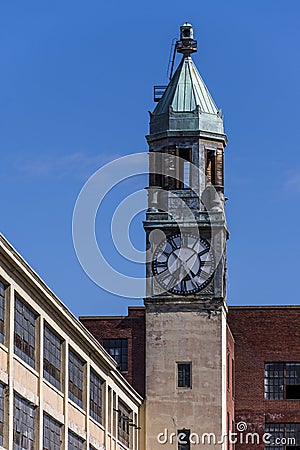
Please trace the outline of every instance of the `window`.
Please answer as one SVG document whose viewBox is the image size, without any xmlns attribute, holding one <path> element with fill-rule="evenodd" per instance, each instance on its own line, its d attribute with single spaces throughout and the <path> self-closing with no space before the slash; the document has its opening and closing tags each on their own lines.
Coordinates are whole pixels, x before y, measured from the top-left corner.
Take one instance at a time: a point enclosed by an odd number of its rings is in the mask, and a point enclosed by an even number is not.
<svg viewBox="0 0 300 450">
<path fill-rule="evenodd" d="M 206 152 L 206 175 L 208 184 L 210 184 L 210 183 L 214 185 L 216 184 L 216 151 L 211 149 L 210 151 L 209 148 Z"/>
<path fill-rule="evenodd" d="M 178 430 L 177 434 L 178 442 L 178 450 L 190 450 L 190 430 L 186 429 L 181 429 L 183 430 Z"/>
<path fill-rule="evenodd" d="M 61 431 L 62 427 L 60 423 L 53 419 L 49 416 L 45 414 L 44 413 L 43 424 L 43 450 L 60 450 L 61 446 Z"/>
<path fill-rule="evenodd" d="M 14 350 L 16 355 L 17 355 L 33 368 L 35 367 L 35 323 L 37 316 L 34 312 L 30 309 L 20 300 L 16 296 L 15 301 L 15 319 L 14 342 Z"/>
<path fill-rule="evenodd" d="M 300 399 L 300 363 L 286 363 L 285 366 L 285 374 L 286 378 L 285 387 L 285 393 L 286 399 Z"/>
<path fill-rule="evenodd" d="M 104 339 L 103 342 L 103 346 L 108 353 L 115 359 L 118 365 L 118 369 L 121 371 L 127 371 L 128 369 L 128 340 L 126 339 Z"/>
<path fill-rule="evenodd" d="M 45 379 L 47 380 L 57 388 L 61 390 L 61 344 L 62 342 L 60 338 L 54 333 L 45 325 L 44 330 L 44 349 L 43 374 Z"/>
<path fill-rule="evenodd" d="M 265 445 L 266 450 L 300 450 L 300 423 L 266 423 L 265 426 L 265 433 L 269 433 L 271 436 L 269 439 L 270 444 Z"/>
<path fill-rule="evenodd" d="M 0 384 L 0 446 L 3 446 L 4 444 L 4 403 L 5 399 L 4 398 L 5 391 L 5 387 L 1 382 Z"/>
<path fill-rule="evenodd" d="M 93 371 L 91 371 L 90 376 L 90 416 L 96 420 L 97 422 L 102 423 L 102 386 L 103 382 L 100 377 L 96 375 Z"/>
<path fill-rule="evenodd" d="M 271 363 L 265 363 L 265 399 L 300 399 L 300 363 L 293 363 L 273 362 Z"/>
<path fill-rule="evenodd" d="M 183 180 L 184 184 L 184 188 L 190 188 L 190 162 L 188 161 L 184 161 L 183 170 L 184 179 Z"/>
<path fill-rule="evenodd" d="M 0 342 L 3 343 L 5 342 L 5 297 L 5 286 L 1 281 L 0 284 Z"/>
<path fill-rule="evenodd" d="M 34 448 L 34 435 L 35 427 L 34 429 L 35 417 L 35 407 L 30 403 L 26 400 L 16 394 L 14 396 L 14 404 L 13 427 L 13 449 L 16 450 L 24 450 L 22 449 L 33 450 Z"/>
<path fill-rule="evenodd" d="M 68 450 L 80 450 L 84 448 L 84 441 L 82 438 L 70 431 L 68 433 Z"/>
<path fill-rule="evenodd" d="M 130 438 L 130 425 L 129 427 L 130 422 L 132 422 L 131 416 L 131 412 L 123 403 L 119 402 L 118 411 L 118 437 L 121 442 L 127 446 L 129 446 Z"/>
<path fill-rule="evenodd" d="M 83 405 L 83 371 L 84 363 L 73 351 L 69 350 L 69 398 L 82 408 Z"/>
<path fill-rule="evenodd" d="M 188 189 L 190 188 L 191 180 L 191 149 L 179 149 L 178 152 L 178 157 L 180 158 L 179 163 L 179 165 L 176 183 L 176 188 L 179 189 Z"/>
<path fill-rule="evenodd" d="M 191 387 L 191 363 L 177 363 L 178 386 L 178 387 L 189 388 Z"/>
</svg>

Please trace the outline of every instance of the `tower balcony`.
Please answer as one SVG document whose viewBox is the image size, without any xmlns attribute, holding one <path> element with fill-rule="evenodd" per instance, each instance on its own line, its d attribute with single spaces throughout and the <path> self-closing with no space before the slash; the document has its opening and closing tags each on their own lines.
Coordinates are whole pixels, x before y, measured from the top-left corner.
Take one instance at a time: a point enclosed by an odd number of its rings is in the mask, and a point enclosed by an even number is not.
<svg viewBox="0 0 300 450">
<path fill-rule="evenodd" d="M 159 187 L 151 187 L 146 189 L 148 190 L 148 210 L 146 216 L 146 222 L 184 222 L 189 223 L 195 220 L 199 222 L 207 223 L 223 221 L 225 220 L 223 203 L 220 197 L 218 196 L 208 203 L 204 204 L 200 197 L 195 192 L 190 189 L 176 190 L 164 190 Z"/>
</svg>

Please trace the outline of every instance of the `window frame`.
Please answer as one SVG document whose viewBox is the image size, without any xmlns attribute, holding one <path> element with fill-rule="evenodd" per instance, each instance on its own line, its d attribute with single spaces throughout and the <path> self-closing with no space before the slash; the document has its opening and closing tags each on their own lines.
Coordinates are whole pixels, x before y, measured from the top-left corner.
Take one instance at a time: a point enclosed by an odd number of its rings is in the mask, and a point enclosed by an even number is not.
<svg viewBox="0 0 300 450">
<path fill-rule="evenodd" d="M 278 423 L 266 422 L 265 425 L 265 433 L 269 433 L 276 438 L 282 438 L 287 439 L 292 437 L 288 435 L 294 432 L 291 430 L 294 428 L 296 442 L 294 446 L 291 442 L 288 442 L 276 445 L 265 445 L 265 450 L 285 450 L 291 447 L 300 447 L 300 422 L 291 423 L 291 422 Z M 296 441 L 298 436 L 299 442 Z M 280 430 L 276 431 L 276 427 Z M 275 430 L 272 430 L 273 427 Z"/>
<path fill-rule="evenodd" d="M 19 395 L 18 393 L 14 392 L 13 403 L 13 450 L 21 448 L 18 443 L 24 440 L 28 440 L 33 443 L 28 448 L 35 448 L 36 419 L 37 407 L 30 402 L 26 399 Z M 15 409 L 21 410 L 21 417 L 17 417 L 18 415 Z M 18 408 L 16 407 L 23 403 L 24 409 Z M 17 432 L 19 432 L 19 441 L 17 443 Z M 28 432 L 29 428 L 31 430 L 31 434 L 32 440 Z M 19 421 L 22 417 L 24 421 Z M 26 408 L 26 411 L 23 410 Z M 18 401 L 18 405 L 16 403 Z M 30 424 L 32 425 L 30 428 Z M 24 420 L 25 415 L 25 422 Z"/>
<path fill-rule="evenodd" d="M 17 293 L 15 293 L 14 300 L 14 354 L 16 355 L 27 364 L 34 369 L 36 369 L 37 361 L 36 355 L 37 351 L 37 343 L 38 333 L 37 320 L 39 316 L 29 304 Z M 22 311 L 18 310 L 18 305 L 22 305 Z M 25 327 L 24 325 L 25 321 L 29 322 Z M 27 347 L 30 349 L 26 352 Z M 30 344 L 34 343 L 34 347 Z M 17 329 L 19 325 L 20 330 Z"/>
<path fill-rule="evenodd" d="M 176 182 L 176 190 L 191 190 L 192 180 L 192 148 L 189 147 L 185 148 L 177 148 L 176 155 L 178 159 L 179 164 L 177 168 L 176 179 L 175 184 Z M 186 182 L 186 174 L 188 171 L 188 185 Z"/>
<path fill-rule="evenodd" d="M 128 339 L 127 337 L 123 337 L 121 338 L 106 338 L 102 339 L 102 345 L 104 348 L 117 363 L 119 367 L 117 367 L 120 372 L 128 372 Z M 116 342 L 118 341 L 122 342 L 120 346 L 115 346 L 107 345 L 109 341 L 110 342 Z M 120 354 L 116 355 L 114 351 L 112 355 L 112 352 L 110 351 L 120 349 Z M 126 344 L 125 343 L 127 344 L 123 346 L 122 344 Z M 117 358 L 115 357 L 118 356 Z"/>
<path fill-rule="evenodd" d="M 61 423 L 56 420 L 48 414 L 44 412 L 43 413 L 43 450 L 61 450 L 62 446 L 62 429 L 63 427 Z M 59 441 L 58 448 L 56 442 L 54 442 L 53 437 L 53 433 L 51 428 L 47 428 L 50 430 L 50 435 L 49 439 L 46 436 L 45 427 L 46 421 L 46 417 L 49 422 L 49 426 L 51 423 L 59 428 Z M 51 445 L 50 447 L 45 447 L 45 439 L 47 439 L 48 441 Z M 55 445 L 56 446 L 54 449 L 53 445 Z M 57 434 L 54 435 L 57 436 Z"/>
<path fill-rule="evenodd" d="M 68 399 L 72 401 L 76 404 L 83 409 L 84 405 L 84 374 L 86 363 L 86 361 L 77 354 L 73 349 L 69 347 L 68 358 Z M 71 366 L 75 367 L 77 370 L 72 372 L 72 380 L 71 377 Z M 75 383 L 77 377 L 80 382 L 80 385 Z M 78 364 L 74 365 L 74 361 L 81 364 L 81 366 L 77 365 Z M 71 354 L 74 358 L 71 362 Z M 75 389 L 71 389 L 74 385 Z M 81 368 L 81 375 L 80 372 L 80 366 Z"/>
<path fill-rule="evenodd" d="M 299 402 L 300 397 L 300 362 L 290 361 L 266 361 L 264 364 L 264 398 L 266 401 L 271 400 L 298 400 Z M 294 397 L 294 398 L 287 396 L 287 386 L 299 386 L 299 397 Z M 287 377 L 287 366 L 298 366 L 299 370 L 299 377 Z M 287 380 L 293 380 L 299 380 L 299 383 L 287 383 Z M 274 375 L 274 373 L 278 372 L 278 375 Z"/>
<path fill-rule="evenodd" d="M 90 372 L 90 384 L 89 401 L 89 405 L 90 417 L 94 419 L 98 423 L 102 424 L 103 420 L 103 391 L 104 381 L 91 367 Z M 97 387 L 99 388 L 99 385 L 97 386 L 96 383 L 92 383 L 92 377 L 93 377 L 98 381 L 100 382 L 100 387 L 99 392 L 101 393 L 100 396 L 100 404 L 94 400 L 94 395 L 97 391 Z M 100 410 L 100 413 L 97 413 L 94 409 L 94 405 L 96 410 Z M 93 388 L 94 385 L 94 390 Z"/>
<path fill-rule="evenodd" d="M 1 447 L 5 447 L 5 437 L 6 425 L 5 421 L 6 407 L 6 401 L 5 397 L 6 391 L 7 386 L 2 382 L 0 382 L 0 445 Z"/>
<path fill-rule="evenodd" d="M 190 361 L 180 361 L 176 363 L 177 388 L 179 389 L 192 389 L 192 362 Z M 189 368 L 188 379 L 189 377 L 188 383 L 184 383 L 185 379 L 186 381 L 186 376 L 184 368 L 182 367 L 183 371 L 183 374 L 181 378 L 180 374 L 180 366 L 184 366 L 188 367 Z M 182 378 L 182 383 L 184 384 L 180 384 L 181 380 L 181 379 Z"/>
<path fill-rule="evenodd" d="M 118 422 L 117 426 L 118 432 L 118 439 L 120 442 L 128 447 L 130 447 L 131 439 L 130 425 L 129 425 L 132 421 L 132 410 L 120 400 L 119 399 L 118 406 Z"/>
<path fill-rule="evenodd" d="M 43 332 L 44 330 L 43 339 L 43 377 L 56 388 L 61 391 L 63 387 L 62 384 L 62 355 L 63 357 L 62 346 L 64 341 L 52 328 L 45 320 L 44 325 Z M 59 361 L 59 367 L 53 365 L 51 361 L 47 361 L 49 365 L 50 369 L 54 368 L 54 374 L 56 369 L 59 373 L 59 377 L 57 378 L 52 374 L 45 368 L 45 349 L 46 339 L 45 341 L 46 332 L 45 334 L 46 329 L 51 333 L 52 337 L 54 336 L 60 344 L 59 349 L 60 354 Z M 53 343 L 53 348 L 58 349 Z M 52 354 L 53 356 L 53 351 Z"/>
<path fill-rule="evenodd" d="M 0 277 L 0 343 L 4 345 L 6 345 L 6 325 L 7 327 L 6 321 L 7 301 L 7 294 L 9 285 L 1 278 Z M 1 293 L 1 284 L 3 287 L 3 296 Z M 2 313 L 4 317 L 1 317 Z M 2 302 L 1 300 L 2 298 L 3 300 Z"/>
<path fill-rule="evenodd" d="M 85 443 L 86 443 L 85 439 L 84 439 L 80 436 L 74 432 L 72 430 L 68 429 L 68 450 L 72 450 L 76 449 L 80 450 L 85 448 Z M 77 443 L 81 443 L 81 447 L 74 447 L 74 442 L 71 443 L 70 441 L 70 437 L 71 437 L 76 440 L 77 440 Z M 70 447 L 70 444 L 72 444 L 72 447 Z"/>
</svg>

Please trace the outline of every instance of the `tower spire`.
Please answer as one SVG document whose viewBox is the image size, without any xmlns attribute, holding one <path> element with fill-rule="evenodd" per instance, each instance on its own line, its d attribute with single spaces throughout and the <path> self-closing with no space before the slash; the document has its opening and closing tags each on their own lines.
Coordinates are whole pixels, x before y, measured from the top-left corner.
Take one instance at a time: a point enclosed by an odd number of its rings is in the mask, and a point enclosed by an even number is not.
<svg viewBox="0 0 300 450">
<path fill-rule="evenodd" d="M 167 87 L 163 91 L 161 95 L 155 100 L 158 102 L 153 112 L 150 112 L 150 133 L 147 140 L 160 139 L 178 131 L 189 135 L 193 132 L 207 138 L 215 138 L 224 141 L 225 145 L 227 140 L 224 130 L 222 113 L 216 105 L 205 83 L 197 69 L 190 54 L 197 52 L 197 42 L 194 38 L 194 31 L 191 23 L 184 23 L 180 28 L 180 38 L 176 43 L 176 48 L 177 53 L 181 53 L 183 56 Z"/>
</svg>

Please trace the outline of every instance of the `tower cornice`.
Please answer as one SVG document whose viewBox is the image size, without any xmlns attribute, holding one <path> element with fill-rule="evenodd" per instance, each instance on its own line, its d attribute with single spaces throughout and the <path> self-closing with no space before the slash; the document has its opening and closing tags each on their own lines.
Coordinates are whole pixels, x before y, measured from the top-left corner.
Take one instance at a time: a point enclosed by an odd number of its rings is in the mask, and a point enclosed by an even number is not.
<svg viewBox="0 0 300 450">
<path fill-rule="evenodd" d="M 223 133 L 217 133 L 208 131 L 200 130 L 166 130 L 155 133 L 152 133 L 146 136 L 147 142 L 150 143 L 164 139 L 168 138 L 187 137 L 194 137 L 192 138 L 198 137 L 205 140 L 215 140 L 224 143 L 224 147 L 228 141 L 227 135 Z"/>
</svg>

